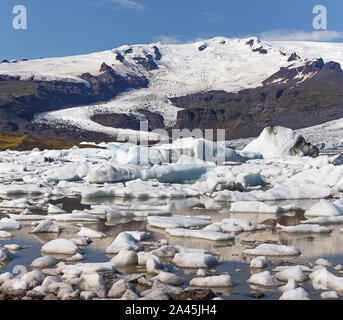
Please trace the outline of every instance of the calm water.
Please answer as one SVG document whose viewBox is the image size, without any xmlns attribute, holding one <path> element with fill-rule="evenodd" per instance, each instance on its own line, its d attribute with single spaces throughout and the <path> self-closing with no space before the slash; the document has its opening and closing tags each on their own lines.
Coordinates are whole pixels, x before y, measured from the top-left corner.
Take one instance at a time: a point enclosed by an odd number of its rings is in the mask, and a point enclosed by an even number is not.
<svg viewBox="0 0 343 320">
<path fill-rule="evenodd" d="M 96 240 L 84 249 L 84 262 L 105 262 L 112 258 L 104 253 L 106 248 L 117 234 L 123 231 L 149 231 L 153 236 L 151 240 L 168 239 L 171 244 L 178 244 L 194 248 L 207 249 L 219 254 L 223 262 L 215 269 L 209 271 L 215 274 L 229 272 L 236 286 L 231 290 L 222 291 L 226 299 L 252 299 L 250 295 L 252 290 L 246 281 L 251 275 L 249 268 L 250 258 L 242 254 L 243 250 L 265 241 L 281 244 L 294 245 L 302 251 L 302 256 L 295 258 L 281 259 L 287 262 L 308 264 L 321 257 L 326 258 L 335 265 L 343 263 L 343 233 L 338 232 L 342 226 L 331 226 L 335 229 L 330 235 L 304 234 L 290 234 L 279 232 L 272 228 L 263 231 L 242 233 L 238 235 L 234 241 L 222 243 L 196 239 L 170 237 L 161 229 L 148 226 L 145 219 L 116 219 L 105 222 L 83 224 L 89 227 L 108 234 L 108 238 Z M 75 223 L 58 223 L 65 229 L 60 235 L 50 234 L 33 235 L 29 233 L 32 229 L 29 222 L 19 231 L 10 231 L 14 236 L 8 240 L 0 240 L 1 245 L 17 243 L 27 248 L 14 253 L 14 259 L 6 265 L 0 265 L 1 273 L 7 271 L 14 272 L 18 266 L 23 266 L 28 269 L 31 262 L 36 258 L 41 256 L 40 248 L 43 244 L 57 237 L 70 238 L 76 238 L 79 229 Z M 188 199 L 174 202 L 173 215 L 200 215 L 211 216 L 213 221 L 219 221 L 225 218 L 235 217 L 248 220 L 255 224 L 280 218 L 280 215 L 268 214 L 229 214 L 229 206 L 219 209 L 205 209 L 206 202 L 211 200 Z M 125 204 L 125 202 L 108 199 L 103 199 L 89 203 L 82 203 L 79 198 L 62 198 L 49 201 L 50 203 L 63 205 L 63 209 L 69 212 L 76 209 L 80 210 L 90 208 L 90 204 Z M 294 225 L 303 219 L 300 212 L 293 217 L 282 218 L 287 224 Z M 258 289 L 266 294 L 262 299 L 279 299 L 279 293 L 264 289 Z M 312 295 L 312 299 L 319 299 L 319 293 L 309 284 L 304 285 Z M 191 270 L 178 270 L 177 272 L 189 279 L 197 271 Z M 308 201 L 300 203 L 302 206 L 309 207 L 318 201 Z M 145 270 L 135 268 L 128 270 L 119 269 L 124 272 L 141 272 Z M 45 210 L 38 209 L 32 213 L 46 214 Z M 2 218 L 10 210 L 2 210 L 0 214 Z M 153 204 L 166 204 L 163 201 L 159 202 L 154 201 Z M 297 203 L 288 201 L 277 204 Z M 278 259 L 269 259 L 276 263 Z M 171 263 L 165 259 L 164 263 Z"/>
</svg>

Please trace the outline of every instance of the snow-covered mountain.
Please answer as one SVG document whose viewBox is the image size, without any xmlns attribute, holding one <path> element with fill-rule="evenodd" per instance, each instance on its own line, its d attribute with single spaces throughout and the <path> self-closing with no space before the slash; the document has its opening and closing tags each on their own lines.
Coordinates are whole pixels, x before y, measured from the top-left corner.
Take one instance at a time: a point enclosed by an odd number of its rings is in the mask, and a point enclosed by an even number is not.
<svg viewBox="0 0 343 320">
<path fill-rule="evenodd" d="M 217 38 L 186 44 L 168 44 L 158 43 L 141 45 L 123 46 L 112 50 L 84 55 L 69 57 L 44 59 L 0 64 L 0 82 L 24 83 L 34 83 L 47 90 L 37 98 L 43 108 L 31 110 L 30 104 L 36 103 L 35 99 L 26 100 L 21 97 L 36 96 L 36 91 L 20 93 L 18 99 L 5 99 L 7 113 L 11 113 L 11 107 L 25 103 L 29 106 L 16 114 L 17 131 L 44 130 L 45 126 L 52 127 L 70 127 L 78 130 L 114 136 L 120 133 L 120 124 L 116 123 L 116 128 L 106 125 L 101 121 L 94 122 L 94 115 L 123 115 L 128 122 L 147 118 L 150 122 L 153 115 L 162 117 L 165 127 L 173 127 L 177 123 L 178 115 L 182 109 L 173 102 L 173 98 L 220 90 L 231 93 L 263 86 L 280 85 L 296 86 L 316 76 L 323 68 L 312 67 L 321 57 L 323 65 L 331 61 L 343 64 L 343 43 L 261 41 L 256 38 L 238 39 Z M 63 94 L 56 92 L 57 98 L 53 101 L 44 101 L 50 90 L 45 88 L 46 83 L 63 86 Z M 17 118 L 23 118 L 31 122 L 28 130 L 26 121 L 20 122 Z M 72 94 L 76 95 L 71 101 L 66 98 Z M 6 122 L 11 122 L 7 114 Z M 8 95 L 14 96 L 10 91 Z"/>
</svg>

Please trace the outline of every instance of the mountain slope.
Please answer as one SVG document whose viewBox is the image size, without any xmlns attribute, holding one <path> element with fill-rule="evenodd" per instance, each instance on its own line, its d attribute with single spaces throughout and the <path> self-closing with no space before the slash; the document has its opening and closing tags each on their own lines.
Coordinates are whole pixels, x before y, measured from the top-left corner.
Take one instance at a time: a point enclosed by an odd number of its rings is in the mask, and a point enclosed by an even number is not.
<svg viewBox="0 0 343 320">
<path fill-rule="evenodd" d="M 340 68 L 338 64 L 343 62 L 343 44 L 331 43 L 296 42 L 262 42 L 255 38 L 243 39 L 227 39 L 221 37 L 199 42 L 179 45 L 155 44 L 124 46 L 112 50 L 81 56 L 45 59 L 6 64 L 0 64 L 0 87 L 12 87 L 8 92 L 0 90 L 0 131 L 26 132 L 55 137 L 63 134 L 77 140 L 80 135 L 82 139 L 112 139 L 119 134 L 118 128 L 138 129 L 139 120 L 150 120 L 150 130 L 163 124 L 165 128 L 177 127 L 227 128 L 230 132 L 229 137 L 240 137 L 258 134 L 260 129 L 267 124 L 280 124 L 296 128 L 320 123 L 341 117 L 341 75 L 331 80 L 330 67 L 338 74 Z M 337 62 L 329 65 L 330 60 Z M 299 121 L 300 117 L 307 121 Z"/>
</svg>

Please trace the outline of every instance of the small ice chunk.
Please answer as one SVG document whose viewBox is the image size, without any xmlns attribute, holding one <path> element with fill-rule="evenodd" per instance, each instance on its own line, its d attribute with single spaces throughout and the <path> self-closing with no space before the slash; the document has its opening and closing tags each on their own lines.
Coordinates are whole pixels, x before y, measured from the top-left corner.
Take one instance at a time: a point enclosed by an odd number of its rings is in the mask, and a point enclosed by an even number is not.
<svg viewBox="0 0 343 320">
<path fill-rule="evenodd" d="M 118 267 L 130 266 L 134 266 L 138 264 L 138 257 L 136 252 L 132 250 L 121 250 L 112 260 L 116 265 Z"/>
<path fill-rule="evenodd" d="M 320 202 L 316 204 L 312 207 L 305 211 L 305 216 L 316 217 L 321 217 L 323 216 L 328 217 L 339 216 L 343 214 L 343 208 L 338 206 L 331 202 L 327 200 L 323 199 L 324 200 L 320 200 Z"/>
<path fill-rule="evenodd" d="M 17 230 L 21 228 L 21 224 L 16 221 L 12 219 L 6 218 L 2 218 L 0 221 L 0 231 L 15 230 Z"/>
<path fill-rule="evenodd" d="M 126 280 L 124 279 L 120 279 L 122 280 L 119 280 L 114 283 L 113 284 L 108 293 L 108 298 L 121 298 L 125 293 L 128 289 L 136 293 L 138 293 L 137 289 L 130 283 Z"/>
<path fill-rule="evenodd" d="M 81 251 L 75 243 L 70 240 L 59 238 L 60 239 L 55 239 L 51 241 L 46 244 L 41 248 L 42 252 L 49 254 L 60 254 L 73 255 L 77 253 L 81 253 Z"/>
<path fill-rule="evenodd" d="M 65 211 L 59 207 L 55 205 L 49 203 L 48 206 L 48 214 L 63 214 L 67 212 Z"/>
<path fill-rule="evenodd" d="M 106 298 L 107 291 L 106 286 L 106 284 L 103 278 L 97 273 L 93 273 L 91 274 L 83 274 L 80 278 L 80 280 L 78 284 L 79 289 L 83 291 L 91 291 L 95 292 L 98 297 L 101 298 Z"/>
<path fill-rule="evenodd" d="M 172 261 L 177 267 L 184 268 L 208 268 L 213 267 L 219 264 L 218 258 L 213 255 L 208 254 L 194 253 L 177 253 Z"/>
<path fill-rule="evenodd" d="M 80 237 L 87 237 L 92 239 L 93 238 L 104 238 L 107 236 L 104 233 L 88 228 L 82 226 L 80 230 L 77 234 Z"/>
<path fill-rule="evenodd" d="M 327 260 L 323 258 L 320 258 L 316 260 L 315 263 L 317 265 L 326 267 L 331 268 L 333 267 L 333 264 Z"/>
<path fill-rule="evenodd" d="M 168 228 L 185 228 L 204 227 L 210 224 L 211 222 L 202 219 L 190 217 L 182 216 L 162 217 L 158 217 L 150 216 L 152 217 L 148 217 L 148 223 L 152 226 L 165 229 Z"/>
<path fill-rule="evenodd" d="M 267 287 L 273 287 L 280 286 L 281 283 L 277 280 L 275 276 L 269 271 L 266 271 L 258 273 L 252 275 L 247 281 L 249 284 Z"/>
<path fill-rule="evenodd" d="M 48 219 L 41 222 L 30 232 L 33 233 L 60 233 L 62 230 L 60 226 L 56 224 L 53 223 L 52 220 Z"/>
<path fill-rule="evenodd" d="M 0 286 L 6 281 L 12 279 L 13 279 L 13 274 L 9 272 L 5 272 L 7 273 L 2 273 L 0 276 Z"/>
<path fill-rule="evenodd" d="M 301 254 L 300 250 L 293 246 L 280 245 L 272 244 L 262 244 L 257 247 L 253 249 L 247 249 L 242 252 L 248 255 L 250 255 L 263 256 L 261 255 L 268 256 L 297 256 Z"/>
<path fill-rule="evenodd" d="M 303 288 L 299 287 L 299 288 L 289 290 L 284 292 L 281 296 L 279 300 L 310 300 L 310 298 L 308 294 Z"/>
<path fill-rule="evenodd" d="M 334 300 L 339 299 L 339 297 L 337 293 L 338 292 L 332 291 L 328 291 L 326 292 L 322 292 L 320 295 L 321 299 L 326 300 Z"/>
<path fill-rule="evenodd" d="M 76 254 L 71 257 L 66 259 L 66 262 L 76 262 L 83 261 L 84 259 L 83 255 L 79 253 Z"/>
<path fill-rule="evenodd" d="M 0 238 L 11 238 L 12 236 L 12 234 L 6 231 L 0 231 Z"/>
<path fill-rule="evenodd" d="M 230 275 L 221 275 L 217 276 L 203 277 L 198 278 L 194 278 L 190 281 L 190 285 L 192 286 L 199 287 L 223 287 L 221 288 L 228 287 L 233 287 L 233 282 Z"/>
<path fill-rule="evenodd" d="M 287 284 L 278 288 L 279 291 L 284 292 L 291 290 L 296 289 L 298 286 L 296 282 L 293 278 L 290 278 L 287 283 Z"/>
<path fill-rule="evenodd" d="M 257 257 L 251 260 L 250 264 L 250 268 L 255 269 L 262 269 L 267 267 L 268 261 L 266 257 L 264 256 L 259 256 L 261 257 Z"/>
<path fill-rule="evenodd" d="M 58 262 L 59 264 L 59 260 L 53 257 L 49 256 L 42 256 L 44 257 L 35 258 L 37 259 L 33 260 L 30 266 L 31 268 L 35 268 L 42 269 L 51 268 L 57 265 Z"/>
<path fill-rule="evenodd" d="M 119 253 L 122 250 L 130 250 L 139 251 L 143 249 L 143 246 L 130 234 L 126 232 L 121 232 L 111 244 L 111 245 L 107 247 L 106 252 L 107 253 L 111 254 L 115 253 Z"/>
<path fill-rule="evenodd" d="M 7 244 L 3 247 L 5 248 L 12 251 L 18 251 L 23 249 L 25 248 L 20 245 L 16 244 Z"/>
<path fill-rule="evenodd" d="M 37 286 L 41 285 L 45 277 L 44 276 L 41 272 L 37 270 L 33 270 L 33 271 L 25 273 L 21 278 L 22 281 L 26 282 L 30 289 L 32 289 Z"/>
<path fill-rule="evenodd" d="M 167 228 L 165 231 L 172 236 L 181 237 L 186 237 L 202 239 L 214 241 L 225 241 L 232 240 L 235 238 L 235 234 L 227 234 L 219 232 L 204 230 L 191 230 L 179 228 Z"/>
<path fill-rule="evenodd" d="M 150 238 L 151 237 L 151 233 L 147 232 L 131 231 L 127 231 L 125 232 L 129 234 L 138 241 L 142 241 Z"/>
<path fill-rule="evenodd" d="M 0 291 L 4 294 L 11 297 L 21 297 L 25 296 L 27 291 L 29 291 L 29 288 L 26 282 L 21 280 L 20 278 L 15 278 L 7 280 L 0 286 Z"/>
<path fill-rule="evenodd" d="M 155 277 L 151 279 L 154 280 L 158 280 L 165 284 L 173 286 L 180 286 L 184 284 L 185 280 L 181 277 L 178 276 L 173 273 L 162 271 Z"/>
<path fill-rule="evenodd" d="M 297 282 L 303 282 L 308 280 L 309 279 L 307 275 L 303 273 L 301 266 L 292 266 L 276 273 L 275 276 L 278 280 L 283 281 L 287 281 L 291 279 L 293 279 Z"/>
<path fill-rule="evenodd" d="M 310 274 L 310 278 L 315 289 L 331 290 L 335 291 L 339 293 L 343 293 L 343 277 L 339 277 L 335 275 L 330 272 L 325 268 L 322 268 L 317 270 Z"/>
<path fill-rule="evenodd" d="M 310 224 L 306 225 L 288 226 L 283 226 L 277 223 L 276 228 L 284 232 L 291 233 L 328 233 L 332 232 L 332 229 L 330 228 L 318 225 L 315 224 L 311 225 Z"/>
</svg>

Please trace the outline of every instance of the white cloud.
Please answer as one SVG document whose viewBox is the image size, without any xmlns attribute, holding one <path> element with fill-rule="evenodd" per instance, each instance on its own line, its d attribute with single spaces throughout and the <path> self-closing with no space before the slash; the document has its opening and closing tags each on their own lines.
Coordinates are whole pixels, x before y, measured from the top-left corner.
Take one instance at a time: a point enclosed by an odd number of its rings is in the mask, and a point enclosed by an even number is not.
<svg viewBox="0 0 343 320">
<path fill-rule="evenodd" d="M 135 10 L 144 10 L 145 8 L 146 7 L 142 4 L 136 1 L 130 0 L 100 0 L 95 4 L 102 5 L 106 3 L 110 3 L 114 4 L 127 8 Z"/>
<path fill-rule="evenodd" d="M 177 44 L 182 42 L 182 36 L 178 35 L 159 35 L 155 37 L 154 36 L 154 41 L 169 44 Z"/>
<path fill-rule="evenodd" d="M 339 31 L 328 31 L 330 30 L 316 31 L 309 32 L 303 31 L 295 31 L 277 30 L 274 31 L 263 32 L 259 34 L 259 35 L 262 40 L 268 40 L 291 41 L 331 41 L 343 38 L 343 32 Z"/>
<path fill-rule="evenodd" d="M 220 14 L 220 13 L 204 11 L 202 14 L 208 18 L 210 22 L 216 22 L 221 21 L 226 19 L 226 15 L 224 14 Z"/>
</svg>

